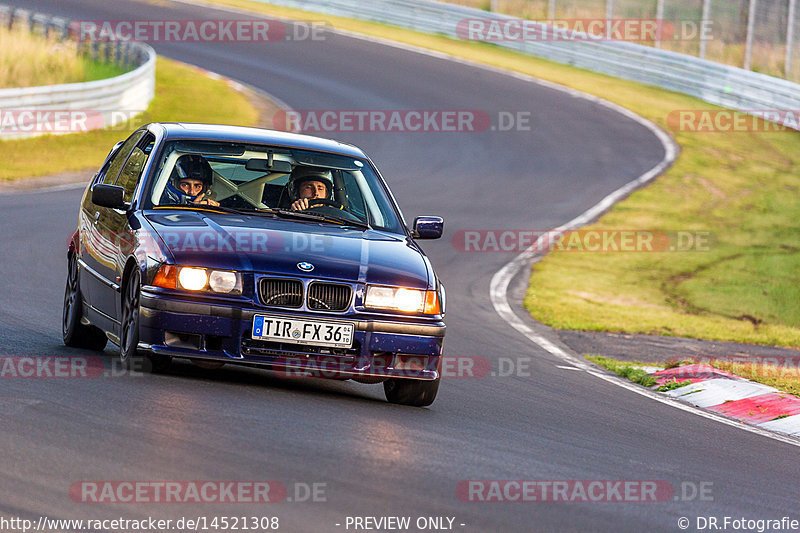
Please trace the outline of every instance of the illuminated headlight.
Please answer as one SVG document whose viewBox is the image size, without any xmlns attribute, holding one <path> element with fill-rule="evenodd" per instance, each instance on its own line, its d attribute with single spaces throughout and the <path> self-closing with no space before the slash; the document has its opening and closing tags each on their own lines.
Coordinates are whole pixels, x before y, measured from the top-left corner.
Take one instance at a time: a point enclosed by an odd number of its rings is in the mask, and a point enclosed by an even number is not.
<svg viewBox="0 0 800 533">
<path fill-rule="evenodd" d="M 189 267 L 184 267 L 179 270 L 178 277 L 178 282 L 182 288 L 193 291 L 203 290 L 208 282 L 208 276 L 205 269 Z"/>
<path fill-rule="evenodd" d="M 402 288 L 379 286 L 368 286 L 365 301 L 365 307 L 376 309 L 395 310 L 406 312 L 412 312 L 430 314 L 440 314 L 440 309 L 438 295 L 435 291 L 430 291 Z"/>
<path fill-rule="evenodd" d="M 196 267 L 183 267 L 165 264 L 160 267 L 153 281 L 154 286 L 172 289 L 179 288 L 192 291 L 203 291 L 238 295 L 242 294 L 242 276 L 239 272 L 212 270 Z"/>
</svg>

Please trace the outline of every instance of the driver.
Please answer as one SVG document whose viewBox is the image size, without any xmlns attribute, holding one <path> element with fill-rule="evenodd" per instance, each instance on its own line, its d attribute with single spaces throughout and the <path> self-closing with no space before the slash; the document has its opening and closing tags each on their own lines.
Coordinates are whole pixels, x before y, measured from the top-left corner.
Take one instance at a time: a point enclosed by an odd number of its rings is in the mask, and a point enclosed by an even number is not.
<svg viewBox="0 0 800 533">
<path fill-rule="evenodd" d="M 319 199 L 331 200 L 333 188 L 333 182 L 330 171 L 320 169 L 315 167 L 301 166 L 297 166 L 292 171 L 288 185 L 290 197 L 292 201 L 291 210 L 304 210 L 315 207 L 319 204 L 309 206 L 310 200 Z"/>
<path fill-rule="evenodd" d="M 213 178 L 213 172 L 209 163 L 204 157 L 198 154 L 186 154 L 179 157 L 172 172 L 167 188 L 176 201 L 181 204 L 191 202 L 197 204 L 219 206 L 219 202 L 212 200 L 210 190 Z"/>
</svg>

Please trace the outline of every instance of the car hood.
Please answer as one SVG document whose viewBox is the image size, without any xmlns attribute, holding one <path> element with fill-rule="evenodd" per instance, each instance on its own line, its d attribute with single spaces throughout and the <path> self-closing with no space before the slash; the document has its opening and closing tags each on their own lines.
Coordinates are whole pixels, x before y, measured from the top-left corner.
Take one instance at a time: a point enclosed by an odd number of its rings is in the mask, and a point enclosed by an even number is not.
<svg viewBox="0 0 800 533">
<path fill-rule="evenodd" d="M 373 230 L 361 230 L 333 224 L 210 212 L 159 209 L 148 212 L 145 216 L 173 256 L 175 264 L 303 277 L 425 288 L 429 287 L 429 265 L 424 255 L 411 240 L 404 236 Z"/>
</svg>

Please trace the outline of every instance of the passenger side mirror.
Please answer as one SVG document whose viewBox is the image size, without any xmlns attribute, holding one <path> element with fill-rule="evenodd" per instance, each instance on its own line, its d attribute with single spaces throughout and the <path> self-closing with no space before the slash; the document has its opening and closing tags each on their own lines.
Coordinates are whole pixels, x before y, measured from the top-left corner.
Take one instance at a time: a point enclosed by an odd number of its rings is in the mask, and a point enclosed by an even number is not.
<svg viewBox="0 0 800 533">
<path fill-rule="evenodd" d="M 444 220 L 440 217 L 434 216 L 423 216 L 415 218 L 413 227 L 412 236 L 419 239 L 437 239 L 441 237 L 443 233 Z"/>
</svg>

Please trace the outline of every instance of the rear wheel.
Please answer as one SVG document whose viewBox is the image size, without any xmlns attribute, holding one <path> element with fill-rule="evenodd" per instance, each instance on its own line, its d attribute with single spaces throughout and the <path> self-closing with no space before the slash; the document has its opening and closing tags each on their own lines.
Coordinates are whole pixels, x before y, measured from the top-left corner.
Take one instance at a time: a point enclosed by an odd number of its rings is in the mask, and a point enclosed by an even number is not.
<svg viewBox="0 0 800 533">
<path fill-rule="evenodd" d="M 120 360 L 124 368 L 131 370 L 141 370 L 145 372 L 162 372 L 169 368 L 171 361 L 171 357 L 162 355 L 149 354 L 145 355 L 138 351 L 139 335 L 139 321 L 141 277 L 138 269 L 134 269 L 127 279 L 123 287 L 121 332 L 120 339 Z"/>
<path fill-rule="evenodd" d="M 71 253 L 68 260 L 68 270 L 62 315 L 62 337 L 64 344 L 71 347 L 84 348 L 102 352 L 107 343 L 107 338 L 104 332 L 94 326 L 81 324 L 83 300 L 80 289 L 77 258 Z"/>
<path fill-rule="evenodd" d="M 417 380 L 392 378 L 384 381 L 384 389 L 387 400 L 391 403 L 421 407 L 431 405 L 435 399 L 439 388 L 440 378 L 432 381 L 423 381 Z"/>
</svg>

